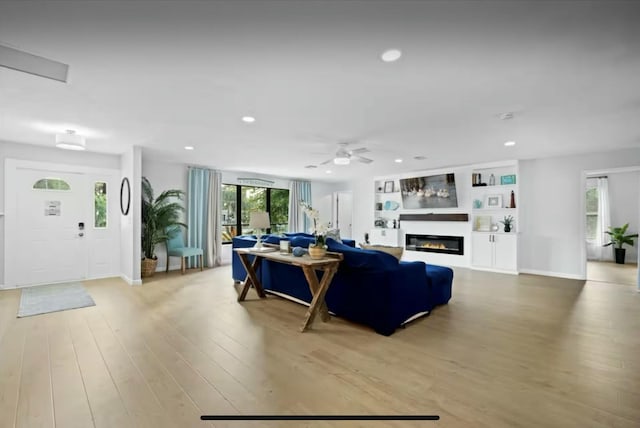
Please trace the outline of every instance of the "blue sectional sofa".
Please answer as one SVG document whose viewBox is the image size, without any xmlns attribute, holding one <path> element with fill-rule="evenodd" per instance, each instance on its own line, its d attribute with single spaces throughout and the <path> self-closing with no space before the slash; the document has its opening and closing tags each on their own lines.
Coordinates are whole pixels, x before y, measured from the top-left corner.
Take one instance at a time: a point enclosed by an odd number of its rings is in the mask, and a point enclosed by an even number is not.
<svg viewBox="0 0 640 428">
<path fill-rule="evenodd" d="M 344 259 L 339 268 L 326 295 L 327 308 L 337 316 L 372 327 L 377 333 L 388 336 L 405 323 L 429 312 L 437 305 L 446 304 L 451 298 L 453 272 L 450 268 L 426 264 L 422 262 L 400 262 L 393 256 L 382 252 L 355 248 L 355 241 L 338 242 L 328 238 L 329 251 L 343 253 Z M 308 303 L 312 300 L 312 296 L 302 270 L 294 266 L 263 260 L 258 275 L 266 291 Z M 247 274 L 234 251 L 233 260 L 233 278 L 237 281 L 243 281 Z M 310 235 L 299 234 L 290 238 L 292 246 L 306 247 L 314 240 Z M 251 236 L 242 236 L 233 239 L 234 248 L 254 246 L 256 239 Z M 265 242 L 278 243 L 280 238 L 273 236 L 265 238 Z"/>
</svg>

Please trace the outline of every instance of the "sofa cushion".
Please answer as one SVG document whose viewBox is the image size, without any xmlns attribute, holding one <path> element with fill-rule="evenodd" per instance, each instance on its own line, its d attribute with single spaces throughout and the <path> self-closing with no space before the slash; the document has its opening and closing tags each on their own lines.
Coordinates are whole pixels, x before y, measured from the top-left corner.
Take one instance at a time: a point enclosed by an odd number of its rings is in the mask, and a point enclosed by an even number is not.
<svg viewBox="0 0 640 428">
<path fill-rule="evenodd" d="M 328 250 L 342 253 L 344 257 L 344 264 L 349 267 L 355 269 L 382 270 L 396 269 L 398 266 L 398 259 L 389 254 L 376 251 L 365 250 L 351 247 L 347 245 L 338 242 L 332 239 L 327 239 Z"/>
<path fill-rule="evenodd" d="M 327 239 L 330 238 L 340 243 L 344 243 L 343 242 L 340 237 L 340 229 L 331 229 L 327 231 L 325 236 L 326 236 Z"/>
<path fill-rule="evenodd" d="M 302 236 L 295 236 L 291 238 L 291 244 L 290 244 L 292 248 L 297 247 L 308 248 L 310 244 L 314 244 L 315 243 L 315 239 L 314 237 Z"/>
<path fill-rule="evenodd" d="M 299 236 L 306 237 L 311 237 L 311 238 L 315 237 L 311 234 L 306 233 L 302 232 L 295 232 L 293 233 L 284 233 L 284 235 L 291 238 L 294 237 Z"/>
<path fill-rule="evenodd" d="M 392 255 L 400 260 L 402 256 L 404 248 L 402 247 L 387 246 L 381 245 L 360 244 L 361 247 L 366 250 L 372 250 L 384 252 Z"/>
<path fill-rule="evenodd" d="M 262 242 L 272 244 L 279 244 L 280 240 L 284 237 L 276 235 L 275 235 L 267 235 L 262 237 Z"/>
</svg>

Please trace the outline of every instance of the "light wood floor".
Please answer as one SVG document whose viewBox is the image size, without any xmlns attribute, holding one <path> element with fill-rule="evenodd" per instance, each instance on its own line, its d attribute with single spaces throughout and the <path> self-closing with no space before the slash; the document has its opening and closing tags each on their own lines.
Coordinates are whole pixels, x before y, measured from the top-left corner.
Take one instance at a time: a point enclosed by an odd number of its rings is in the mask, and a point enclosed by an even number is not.
<svg viewBox="0 0 640 428">
<path fill-rule="evenodd" d="M 636 285 L 637 283 L 638 265 L 633 263 L 617 264 L 612 262 L 587 261 L 587 278 L 592 281 L 602 281 L 616 284 L 629 285 Z"/>
<path fill-rule="evenodd" d="M 117 279 L 87 282 L 87 287 L 98 306 L 20 319 L 15 319 L 20 291 L 0 291 L 0 427 L 181 427 L 204 426 L 231 427 L 529 427 L 639 427 L 640 423 L 640 296 L 633 287 L 522 275 L 518 277 L 457 269 L 452 302 L 388 338 L 336 317 L 326 324 L 316 322 L 309 333 L 297 332 L 306 308 L 274 297 L 237 303 L 228 267 L 206 271 L 157 276 L 140 287 L 129 287 Z M 438 414 L 440 422 L 350 423 L 310 422 L 230 422 L 209 424 L 198 421 L 200 414 L 249 414 Z"/>
</svg>

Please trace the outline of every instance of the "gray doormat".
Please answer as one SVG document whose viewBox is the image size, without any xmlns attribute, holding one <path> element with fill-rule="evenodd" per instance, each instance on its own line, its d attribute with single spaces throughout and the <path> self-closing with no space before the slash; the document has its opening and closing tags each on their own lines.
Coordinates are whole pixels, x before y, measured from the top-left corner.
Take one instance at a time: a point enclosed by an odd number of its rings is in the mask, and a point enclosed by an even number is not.
<svg viewBox="0 0 640 428">
<path fill-rule="evenodd" d="M 30 287 L 22 289 L 18 318 L 59 311 L 91 306 L 95 306 L 95 302 L 80 282 L 74 283 L 52 284 Z"/>
</svg>

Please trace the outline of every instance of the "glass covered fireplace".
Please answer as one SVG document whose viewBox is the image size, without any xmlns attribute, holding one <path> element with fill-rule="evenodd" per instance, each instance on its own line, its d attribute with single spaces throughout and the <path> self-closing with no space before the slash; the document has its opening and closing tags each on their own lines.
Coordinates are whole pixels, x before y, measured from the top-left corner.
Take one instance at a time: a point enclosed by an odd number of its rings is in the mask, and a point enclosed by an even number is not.
<svg viewBox="0 0 640 428">
<path fill-rule="evenodd" d="M 406 234 L 406 250 L 441 253 L 459 255 L 464 255 L 464 237 L 460 236 L 425 235 L 419 234 Z"/>
</svg>

